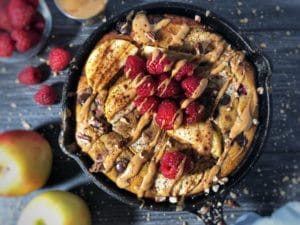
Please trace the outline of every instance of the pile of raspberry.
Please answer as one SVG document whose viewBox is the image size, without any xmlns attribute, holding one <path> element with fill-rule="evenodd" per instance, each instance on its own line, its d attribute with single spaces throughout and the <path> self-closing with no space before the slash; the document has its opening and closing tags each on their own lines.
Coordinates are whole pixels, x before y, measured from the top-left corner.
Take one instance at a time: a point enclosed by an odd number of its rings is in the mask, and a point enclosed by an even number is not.
<svg viewBox="0 0 300 225">
<path fill-rule="evenodd" d="M 127 58 L 124 70 L 125 74 L 134 81 L 137 85 L 136 89 L 137 97 L 134 102 L 137 109 L 141 115 L 148 113 L 153 117 L 156 123 L 161 129 L 168 130 L 175 129 L 181 124 L 190 124 L 198 122 L 203 118 L 203 106 L 199 103 L 199 99 L 197 95 L 197 90 L 203 77 L 195 73 L 195 65 L 187 61 L 183 63 L 179 61 L 175 62 L 169 59 L 166 54 L 158 50 L 149 55 L 146 61 L 142 58 L 135 55 Z M 187 98 L 189 104 L 186 105 L 182 104 Z M 179 68 L 177 63 L 181 63 Z"/>
<path fill-rule="evenodd" d="M 16 51 L 23 53 L 27 51 L 34 46 L 40 41 L 45 25 L 45 21 L 43 17 L 37 10 L 39 4 L 39 0 L 0 0 L 0 57 L 8 57 L 12 56 L 13 52 Z"/>
</svg>

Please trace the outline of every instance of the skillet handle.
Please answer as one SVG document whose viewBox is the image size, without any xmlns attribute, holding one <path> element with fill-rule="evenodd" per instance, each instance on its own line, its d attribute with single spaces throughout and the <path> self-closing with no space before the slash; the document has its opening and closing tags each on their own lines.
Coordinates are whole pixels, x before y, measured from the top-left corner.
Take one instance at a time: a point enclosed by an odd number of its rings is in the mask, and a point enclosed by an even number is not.
<svg viewBox="0 0 300 225">
<path fill-rule="evenodd" d="M 195 214 L 199 217 L 201 218 L 205 225 L 226 225 L 223 214 L 223 207 L 226 196 L 227 195 L 223 195 L 213 198 L 212 198 L 206 201 L 202 207 L 198 210 L 193 212 Z"/>
</svg>

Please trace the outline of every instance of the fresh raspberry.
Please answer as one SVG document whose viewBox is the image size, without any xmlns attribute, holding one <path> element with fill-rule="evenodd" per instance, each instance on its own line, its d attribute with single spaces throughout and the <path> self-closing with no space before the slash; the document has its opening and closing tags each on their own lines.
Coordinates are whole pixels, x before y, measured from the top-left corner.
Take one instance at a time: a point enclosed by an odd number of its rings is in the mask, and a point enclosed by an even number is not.
<svg viewBox="0 0 300 225">
<path fill-rule="evenodd" d="M 13 30 L 11 34 L 12 39 L 16 41 L 16 42 L 15 46 L 18 51 L 22 53 L 27 51 L 36 44 L 37 44 L 40 39 L 40 35 L 37 32 L 28 30 L 16 29 L 17 30 Z"/>
<path fill-rule="evenodd" d="M 24 0 L 26 3 L 30 5 L 35 9 L 37 8 L 39 4 L 39 0 Z"/>
<path fill-rule="evenodd" d="M 188 97 L 192 97 L 195 91 L 199 86 L 200 82 L 202 79 L 202 77 L 198 76 L 191 76 L 186 78 L 181 82 L 181 86 L 184 91 L 185 91 L 185 95 Z"/>
<path fill-rule="evenodd" d="M 185 63 L 174 76 L 174 78 L 178 81 L 183 80 L 181 79 L 185 77 L 186 76 L 192 76 L 194 71 L 194 65 L 190 63 Z"/>
<path fill-rule="evenodd" d="M 141 74 L 145 74 L 146 70 L 146 66 L 144 60 L 138 56 L 134 55 L 131 55 L 127 57 L 124 70 L 125 74 L 126 74 L 132 79 L 134 79 L 137 75 Z"/>
<path fill-rule="evenodd" d="M 18 77 L 18 79 L 21 84 L 28 85 L 32 85 L 37 84 L 41 82 L 42 76 L 40 69 L 32 66 L 30 66 L 23 69 L 23 70 L 19 72 Z"/>
<path fill-rule="evenodd" d="M 157 87 L 157 84 L 154 79 L 149 76 L 147 76 L 145 80 L 137 87 L 136 91 L 137 95 L 142 96 L 140 97 L 145 97 L 149 96 L 154 95 L 155 91 Z"/>
<path fill-rule="evenodd" d="M 0 56 L 4 57 L 8 57 L 12 55 L 14 50 L 14 43 L 9 34 L 4 32 L 2 33 L 0 33 Z"/>
<path fill-rule="evenodd" d="M 184 120 L 186 124 L 193 124 L 191 123 L 199 122 L 203 117 L 203 112 L 204 106 L 200 105 L 198 102 L 194 101 L 193 100 L 185 109 L 185 115 Z"/>
<path fill-rule="evenodd" d="M 42 85 L 36 94 L 34 95 L 34 99 L 37 103 L 45 106 L 52 105 L 57 101 L 57 95 L 53 87 L 46 85 Z"/>
<path fill-rule="evenodd" d="M 71 60 L 71 54 L 63 48 L 57 47 L 51 49 L 48 57 L 49 65 L 53 72 L 58 72 L 66 68 Z"/>
<path fill-rule="evenodd" d="M 156 53 L 153 59 L 153 57 L 154 53 L 153 53 L 149 55 L 146 63 L 146 67 L 148 72 L 153 75 L 159 75 L 165 72 L 167 72 L 171 70 L 171 65 L 172 67 L 173 62 L 167 58 L 166 54 L 158 50 L 159 51 L 157 55 Z"/>
<path fill-rule="evenodd" d="M 159 78 L 159 80 L 157 92 L 157 96 L 164 98 L 173 97 L 178 95 L 181 91 L 179 83 L 175 81 L 176 80 L 169 78 L 171 77 L 166 74 L 162 74 Z"/>
<path fill-rule="evenodd" d="M 44 31 L 45 25 L 45 20 L 43 16 L 42 16 L 38 11 L 35 15 L 31 25 L 32 27 L 32 28 L 41 33 Z"/>
<path fill-rule="evenodd" d="M 8 6 L 8 15 L 13 26 L 15 28 L 21 29 L 26 27 L 29 26 L 33 19 L 35 13 L 35 9 L 29 4 L 23 0 L 11 0 Z"/>
<path fill-rule="evenodd" d="M 187 155 L 179 151 L 166 151 L 162 157 L 160 161 L 160 171 L 165 178 L 171 179 L 175 179 L 177 174 L 178 174 L 180 167 L 180 165 L 184 159 L 185 161 L 183 170 L 183 174 L 185 174 L 192 170 L 193 164 L 191 158 Z"/>
<path fill-rule="evenodd" d="M 10 32 L 13 28 L 10 20 L 8 15 L 7 8 L 8 7 L 1 7 L 0 5 L 0 29 Z"/>
<path fill-rule="evenodd" d="M 138 111 L 142 114 L 145 114 L 147 112 L 156 112 L 159 104 L 159 100 L 155 97 L 154 96 L 151 96 L 147 97 L 138 97 L 134 102 L 135 106 L 136 106 Z"/>
<path fill-rule="evenodd" d="M 155 120 L 156 124 L 162 129 L 167 130 L 173 129 L 174 127 L 175 120 L 177 119 L 177 114 L 178 108 L 175 102 L 171 100 L 167 99 L 163 101 L 162 101 L 158 108 L 157 115 L 156 113 Z"/>
</svg>

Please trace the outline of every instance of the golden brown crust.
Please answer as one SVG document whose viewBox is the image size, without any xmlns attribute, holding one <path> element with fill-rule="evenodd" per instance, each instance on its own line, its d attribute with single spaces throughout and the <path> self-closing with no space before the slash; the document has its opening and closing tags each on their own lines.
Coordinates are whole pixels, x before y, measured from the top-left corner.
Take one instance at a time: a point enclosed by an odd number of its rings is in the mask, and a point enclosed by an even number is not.
<svg viewBox="0 0 300 225">
<path fill-rule="evenodd" d="M 99 77 L 87 76 L 84 71 L 79 83 L 77 92 L 79 101 L 76 107 L 76 119 L 77 123 L 76 136 L 79 145 L 95 162 L 90 171 L 95 172 L 103 172 L 121 187 L 142 197 L 155 198 L 192 195 L 202 192 L 233 172 L 240 163 L 251 145 L 256 129 L 253 119 L 258 118 L 258 102 L 255 83 L 255 71 L 253 67 L 245 58 L 244 54 L 234 49 L 219 35 L 207 29 L 201 24 L 190 19 L 171 15 L 167 15 L 155 24 L 150 24 L 145 15 L 139 16 L 143 22 L 133 20 L 133 30 L 130 35 L 121 35 L 115 32 L 111 32 L 98 41 L 97 47 L 104 45 L 115 40 L 123 40 L 131 43 L 130 49 L 139 48 L 137 54 L 144 55 L 149 54 L 143 50 L 145 46 L 159 47 L 168 54 L 177 54 L 181 57 L 187 54 L 184 58 L 190 60 L 199 65 L 196 70 L 204 74 L 208 80 L 208 86 L 201 100 L 210 99 L 206 121 L 198 125 L 199 129 L 191 128 L 195 125 L 167 132 L 163 132 L 153 123 L 146 119 L 141 133 L 132 141 L 132 136 L 141 119 L 132 102 L 135 97 L 135 82 L 130 82 L 122 72 L 121 67 L 102 76 L 110 76 L 110 85 L 92 86 L 94 79 L 100 79 Z M 174 147 L 193 155 L 197 159 L 193 171 L 173 180 L 165 178 L 159 171 L 159 160 L 165 150 Z M 158 39 L 152 40 L 151 32 L 156 32 Z M 141 31 L 134 30 L 146 24 L 146 28 Z M 119 79 L 112 78 L 118 75 Z M 179 134 L 180 129 L 184 130 Z M 204 153 L 208 150 L 208 154 Z"/>
</svg>

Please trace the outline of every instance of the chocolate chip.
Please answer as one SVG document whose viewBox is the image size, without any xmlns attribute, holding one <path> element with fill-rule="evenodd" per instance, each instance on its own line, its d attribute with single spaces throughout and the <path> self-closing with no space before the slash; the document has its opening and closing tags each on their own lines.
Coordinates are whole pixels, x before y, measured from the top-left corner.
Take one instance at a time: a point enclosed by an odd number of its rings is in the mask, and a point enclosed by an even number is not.
<svg viewBox="0 0 300 225">
<path fill-rule="evenodd" d="M 148 15 L 147 17 L 150 24 L 156 24 L 165 18 L 164 16 L 160 15 Z"/>
<path fill-rule="evenodd" d="M 92 95 L 89 93 L 85 92 L 81 94 L 80 94 L 77 99 L 77 102 L 82 105 L 86 102 L 86 100 Z"/>
<path fill-rule="evenodd" d="M 247 95 L 247 91 L 244 85 L 242 84 L 240 84 L 238 90 L 237 91 L 240 97 L 242 95 Z"/>
<path fill-rule="evenodd" d="M 231 97 L 229 95 L 225 94 L 226 95 L 222 95 L 224 96 L 220 99 L 219 104 L 222 105 L 228 105 L 230 103 Z"/>
<path fill-rule="evenodd" d="M 244 134 L 242 133 L 238 135 L 235 139 L 235 140 L 240 147 L 244 147 L 248 142 L 248 141 Z"/>
<path fill-rule="evenodd" d="M 129 162 L 130 161 L 126 158 L 121 158 L 120 160 L 116 162 L 115 167 L 116 171 L 119 173 L 120 173 L 124 172 L 127 167 L 127 166 Z"/>
<path fill-rule="evenodd" d="M 127 21 L 119 21 L 118 23 L 117 21 L 116 27 L 116 31 L 120 33 L 121 34 L 126 35 L 130 34 L 131 30 L 131 24 Z"/>
</svg>

